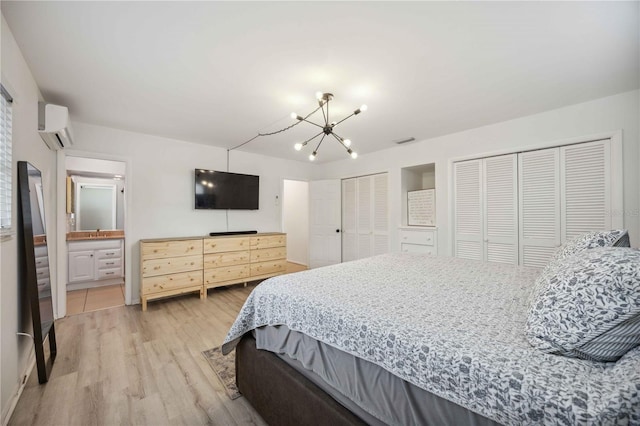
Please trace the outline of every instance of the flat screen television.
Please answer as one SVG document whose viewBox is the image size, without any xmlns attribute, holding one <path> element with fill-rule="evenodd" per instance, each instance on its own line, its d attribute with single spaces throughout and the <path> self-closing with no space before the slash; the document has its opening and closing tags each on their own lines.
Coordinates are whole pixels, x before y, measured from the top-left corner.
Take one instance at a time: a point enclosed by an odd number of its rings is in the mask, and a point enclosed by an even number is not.
<svg viewBox="0 0 640 426">
<path fill-rule="evenodd" d="M 257 210 L 259 207 L 259 176 L 208 170 L 195 169 L 195 209 L 225 209 L 248 210 Z"/>
</svg>

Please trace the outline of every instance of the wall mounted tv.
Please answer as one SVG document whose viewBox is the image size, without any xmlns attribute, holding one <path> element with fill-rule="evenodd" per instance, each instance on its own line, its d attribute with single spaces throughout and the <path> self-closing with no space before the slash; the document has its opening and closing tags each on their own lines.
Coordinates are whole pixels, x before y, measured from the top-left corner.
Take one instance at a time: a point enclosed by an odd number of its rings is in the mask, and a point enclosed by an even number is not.
<svg viewBox="0 0 640 426">
<path fill-rule="evenodd" d="M 195 169 L 195 209 L 224 209 L 247 210 L 257 210 L 259 207 L 259 176 L 208 170 L 199 169 Z"/>
</svg>

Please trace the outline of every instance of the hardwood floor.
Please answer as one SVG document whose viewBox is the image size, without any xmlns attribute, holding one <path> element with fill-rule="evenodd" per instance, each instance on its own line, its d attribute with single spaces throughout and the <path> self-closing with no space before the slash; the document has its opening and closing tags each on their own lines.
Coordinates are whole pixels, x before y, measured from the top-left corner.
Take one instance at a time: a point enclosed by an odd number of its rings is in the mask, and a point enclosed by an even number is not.
<svg viewBox="0 0 640 426">
<path fill-rule="evenodd" d="M 207 300 L 201 300 L 193 294 L 153 302 L 148 305 L 148 311 L 143 313 L 140 305 L 119 307 L 65 317 L 56 322 L 58 353 L 49 383 L 38 386 L 35 368 L 20 399 L 9 424 L 14 425 L 113 425 L 117 424 L 180 425 L 265 425 L 263 421 L 243 397 L 233 401 L 227 397 L 221 384 L 203 356 L 201 351 L 220 345 L 243 303 L 255 284 L 249 284 L 246 288 L 241 285 L 209 290 Z M 307 269 L 292 263 L 290 271 Z"/>
</svg>

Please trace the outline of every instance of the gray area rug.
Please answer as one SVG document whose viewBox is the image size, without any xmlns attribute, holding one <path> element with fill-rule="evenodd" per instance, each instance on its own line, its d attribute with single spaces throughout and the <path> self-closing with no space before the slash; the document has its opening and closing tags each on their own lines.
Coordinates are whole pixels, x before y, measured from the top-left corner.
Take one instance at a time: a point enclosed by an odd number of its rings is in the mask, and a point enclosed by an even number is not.
<svg viewBox="0 0 640 426">
<path fill-rule="evenodd" d="M 217 347 L 201 352 L 206 359 L 223 385 L 226 393 L 230 399 L 235 400 L 241 396 L 237 388 L 235 378 L 235 350 L 225 356 L 221 354 L 221 347 Z"/>
</svg>

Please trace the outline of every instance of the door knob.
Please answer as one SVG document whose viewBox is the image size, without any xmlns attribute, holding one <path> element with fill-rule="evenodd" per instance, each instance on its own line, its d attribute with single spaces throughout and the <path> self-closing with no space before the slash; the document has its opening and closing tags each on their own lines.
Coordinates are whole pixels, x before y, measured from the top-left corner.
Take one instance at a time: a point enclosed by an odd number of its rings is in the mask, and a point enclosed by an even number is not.
<svg viewBox="0 0 640 426">
<path fill-rule="evenodd" d="M 340 229 L 336 229 L 336 233 L 339 233 L 340 231 Z"/>
</svg>

